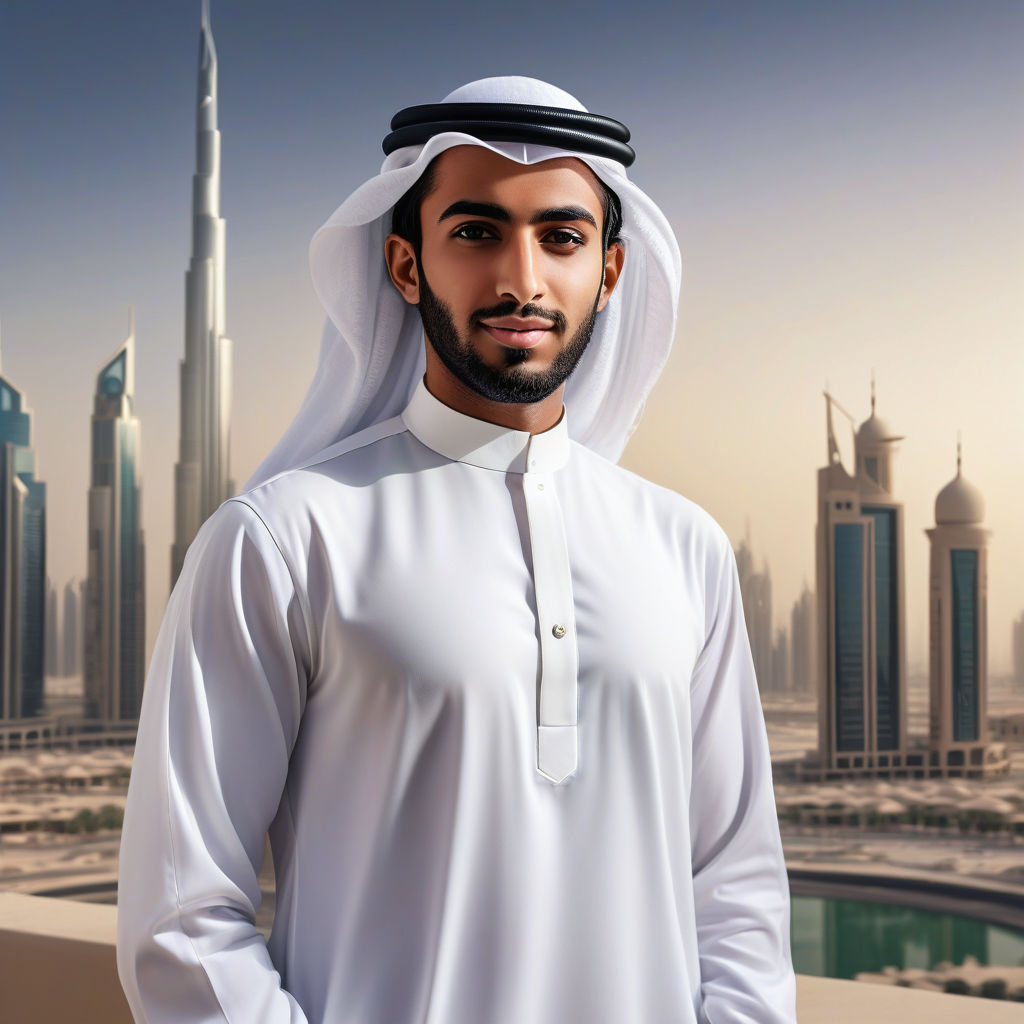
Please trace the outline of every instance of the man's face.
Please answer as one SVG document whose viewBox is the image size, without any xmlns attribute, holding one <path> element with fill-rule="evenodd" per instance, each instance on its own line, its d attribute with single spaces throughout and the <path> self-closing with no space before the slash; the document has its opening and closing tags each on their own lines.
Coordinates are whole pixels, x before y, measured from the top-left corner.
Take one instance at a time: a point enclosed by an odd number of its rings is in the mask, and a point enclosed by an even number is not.
<svg viewBox="0 0 1024 1024">
<path fill-rule="evenodd" d="M 422 248 L 418 271 L 418 305 L 427 338 L 445 367 L 459 381 L 486 400 L 508 403 L 537 403 L 557 390 L 573 371 L 588 344 L 597 312 L 605 306 L 612 287 L 606 287 L 606 258 L 602 250 L 602 193 L 595 177 L 582 161 L 565 157 L 526 167 L 479 146 L 461 146 L 444 151 L 435 165 L 434 188 L 421 205 Z"/>
</svg>

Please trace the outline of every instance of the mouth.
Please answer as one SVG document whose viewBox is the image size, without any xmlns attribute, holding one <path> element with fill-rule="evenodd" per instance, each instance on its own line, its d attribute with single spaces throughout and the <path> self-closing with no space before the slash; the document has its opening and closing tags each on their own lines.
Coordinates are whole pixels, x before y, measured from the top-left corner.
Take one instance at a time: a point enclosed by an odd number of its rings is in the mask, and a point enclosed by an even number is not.
<svg viewBox="0 0 1024 1024">
<path fill-rule="evenodd" d="M 533 348 L 541 342 L 554 327 L 550 322 L 539 320 L 517 320 L 513 318 L 503 318 L 492 322 L 481 321 L 480 326 L 497 341 L 504 346 L 524 349 Z"/>
</svg>

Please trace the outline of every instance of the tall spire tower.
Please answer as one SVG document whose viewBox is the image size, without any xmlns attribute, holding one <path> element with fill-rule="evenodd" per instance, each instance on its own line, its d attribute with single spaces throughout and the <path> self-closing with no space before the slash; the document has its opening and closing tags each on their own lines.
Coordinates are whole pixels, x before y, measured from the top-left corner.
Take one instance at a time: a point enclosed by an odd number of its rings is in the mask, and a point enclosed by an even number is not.
<svg viewBox="0 0 1024 1024">
<path fill-rule="evenodd" d="M 231 342 L 225 335 L 225 221 L 220 215 L 220 133 L 217 126 L 217 58 L 210 24 L 207 0 L 203 0 L 200 36 L 196 120 L 196 169 L 193 179 L 192 248 L 190 264 L 186 274 L 185 357 L 180 366 L 180 420 L 179 459 L 175 467 L 175 536 L 171 556 L 171 586 L 178 578 L 187 549 L 203 521 L 234 491 L 229 464 L 231 397 Z"/>
</svg>

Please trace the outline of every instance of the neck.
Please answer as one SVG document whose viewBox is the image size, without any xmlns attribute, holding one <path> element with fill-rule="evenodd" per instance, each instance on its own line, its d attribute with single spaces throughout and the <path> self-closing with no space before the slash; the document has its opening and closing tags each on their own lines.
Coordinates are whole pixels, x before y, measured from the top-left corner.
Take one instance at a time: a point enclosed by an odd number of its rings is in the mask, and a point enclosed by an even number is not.
<svg viewBox="0 0 1024 1024">
<path fill-rule="evenodd" d="M 510 403 L 496 402 L 479 395 L 451 373 L 428 343 L 426 347 L 426 370 L 424 381 L 427 390 L 436 398 L 449 407 L 468 416 L 501 426 L 534 434 L 543 433 L 556 425 L 562 416 L 564 384 L 547 397 L 536 403 Z"/>
</svg>

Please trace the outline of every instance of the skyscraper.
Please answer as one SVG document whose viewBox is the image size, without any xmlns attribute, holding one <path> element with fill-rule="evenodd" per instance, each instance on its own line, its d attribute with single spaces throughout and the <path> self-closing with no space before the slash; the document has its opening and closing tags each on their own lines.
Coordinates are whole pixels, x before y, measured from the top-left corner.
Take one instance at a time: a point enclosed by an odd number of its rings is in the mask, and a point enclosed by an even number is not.
<svg viewBox="0 0 1024 1024">
<path fill-rule="evenodd" d="M 1013 622 L 1012 633 L 1013 667 L 1013 676 L 1015 685 L 1019 688 L 1024 688 L 1024 612 Z"/>
<path fill-rule="evenodd" d="M 769 569 L 766 562 L 762 571 L 756 571 L 749 539 L 744 539 L 735 553 L 745 620 L 759 691 L 764 695 L 774 689 L 773 670 L 773 650 L 771 581 Z"/>
<path fill-rule="evenodd" d="M 48 576 L 46 586 L 45 648 L 44 665 L 44 676 L 55 676 L 60 675 L 58 614 L 58 603 L 57 594 Z"/>
<path fill-rule="evenodd" d="M 45 533 L 46 485 L 35 479 L 34 453 L 31 447 L 31 411 L 26 407 L 24 395 L 8 378 L 0 373 L 0 719 L 33 717 L 42 709 L 43 691 L 46 597 Z"/>
<path fill-rule="evenodd" d="M 923 754 L 907 752 L 906 715 L 904 537 L 904 508 L 895 495 L 892 462 L 899 437 L 877 416 L 872 385 L 871 414 L 855 432 L 855 468 L 852 475 L 843 467 L 832 424 L 833 398 L 826 395 L 829 464 L 818 471 L 818 513 L 816 543 L 818 613 L 819 747 L 823 769 L 833 773 L 873 771 L 878 768 L 923 769 Z"/>
<path fill-rule="evenodd" d="M 84 684 L 87 716 L 108 720 L 130 720 L 138 717 L 145 668 L 144 539 L 141 522 L 140 425 L 133 413 L 134 389 L 134 319 L 127 341 L 101 369 L 97 377 L 92 420 L 92 467 L 88 514 L 88 572 L 84 620 L 85 628 Z"/>
<path fill-rule="evenodd" d="M 61 674 L 66 677 L 75 676 L 81 674 L 82 648 L 81 610 L 80 586 L 70 581 L 65 585 L 63 597 L 63 624 L 61 648 Z"/>
<path fill-rule="evenodd" d="M 778 695 L 788 694 L 791 690 L 789 638 L 785 627 L 779 627 L 775 632 L 775 637 L 772 649 L 772 692 Z"/>
<path fill-rule="evenodd" d="M 225 223 L 220 214 L 220 133 L 217 126 L 217 61 L 207 2 L 202 2 L 196 118 L 196 164 L 192 194 L 192 254 L 185 280 L 185 357 L 180 366 L 180 418 L 179 459 L 175 468 L 175 535 L 171 555 L 171 586 L 178 578 L 186 551 L 203 521 L 234 491 L 229 464 L 231 397 L 231 343 L 225 335 Z"/>
<path fill-rule="evenodd" d="M 807 695 L 816 692 L 817 665 L 815 655 L 815 638 L 814 617 L 815 607 L 814 596 L 805 582 L 802 593 L 793 606 L 791 614 L 791 676 L 793 693 L 800 695 Z"/>
<path fill-rule="evenodd" d="M 990 531 L 984 528 L 985 503 L 980 491 L 963 477 L 961 452 L 958 444 L 956 477 L 939 492 L 935 504 L 936 526 L 925 531 L 930 541 L 929 619 L 930 627 L 930 774 L 959 776 L 993 774 L 1006 770 L 1004 745 L 989 743 L 987 712 L 987 552 Z"/>
</svg>

